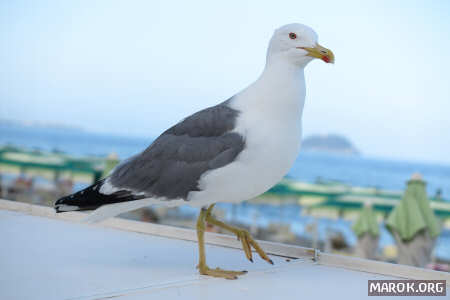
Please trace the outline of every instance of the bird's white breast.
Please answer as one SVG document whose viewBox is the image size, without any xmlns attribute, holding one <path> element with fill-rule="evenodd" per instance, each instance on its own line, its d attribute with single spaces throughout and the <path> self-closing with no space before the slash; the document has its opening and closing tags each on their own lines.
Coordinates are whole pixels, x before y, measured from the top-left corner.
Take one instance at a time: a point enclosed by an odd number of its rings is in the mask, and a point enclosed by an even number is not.
<svg viewBox="0 0 450 300">
<path fill-rule="evenodd" d="M 221 168 L 209 171 L 200 178 L 199 185 L 201 191 L 189 193 L 188 204 L 195 206 L 202 206 L 217 202 L 238 202 L 253 198 L 265 192 L 282 179 L 292 166 L 300 150 L 301 136 L 301 119 L 304 97 L 304 85 L 300 84 L 291 86 L 286 84 L 285 89 L 275 88 L 258 82 L 234 98 L 230 106 L 240 111 L 234 131 L 242 135 L 245 139 L 245 148 L 238 156 L 235 161 Z"/>
</svg>

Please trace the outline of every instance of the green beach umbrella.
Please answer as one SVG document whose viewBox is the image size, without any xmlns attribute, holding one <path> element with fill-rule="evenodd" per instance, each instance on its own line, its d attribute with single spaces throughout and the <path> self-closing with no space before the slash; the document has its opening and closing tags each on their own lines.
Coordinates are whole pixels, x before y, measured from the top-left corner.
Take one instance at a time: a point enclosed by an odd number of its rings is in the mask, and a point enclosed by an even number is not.
<svg viewBox="0 0 450 300">
<path fill-rule="evenodd" d="M 387 228 L 392 232 L 396 232 L 403 241 L 410 241 L 422 230 L 427 231 L 431 238 L 434 238 L 438 236 L 440 232 L 440 225 L 438 220 L 430 206 L 430 203 L 427 197 L 425 188 L 426 184 L 417 173 L 415 174 L 410 181 L 408 181 L 406 190 L 403 197 L 398 204 L 393 210 L 389 216 L 386 223 Z"/>
<path fill-rule="evenodd" d="M 359 237 L 366 233 L 367 233 L 375 237 L 375 236 L 379 236 L 379 229 L 375 214 L 373 210 L 371 205 L 369 203 L 365 204 L 358 218 L 352 227 L 353 230 L 355 234 Z"/>
<path fill-rule="evenodd" d="M 365 202 L 360 214 L 358 218 L 354 224 L 352 228 L 354 232 L 357 236 L 358 240 L 357 244 L 354 250 L 354 254 L 359 257 L 370 259 L 374 259 L 378 258 L 376 254 L 378 249 L 379 235 L 379 229 L 375 214 L 372 208 L 371 202 Z"/>
</svg>

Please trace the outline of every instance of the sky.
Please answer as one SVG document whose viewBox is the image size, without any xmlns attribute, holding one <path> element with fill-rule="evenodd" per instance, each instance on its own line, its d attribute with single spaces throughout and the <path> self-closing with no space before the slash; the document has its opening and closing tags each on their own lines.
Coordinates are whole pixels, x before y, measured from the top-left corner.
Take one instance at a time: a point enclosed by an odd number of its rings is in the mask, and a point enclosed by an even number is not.
<svg viewBox="0 0 450 300">
<path fill-rule="evenodd" d="M 282 25 L 295 22 L 310 25 L 318 34 L 321 45 L 333 50 L 336 57 L 335 66 L 315 60 L 306 67 L 307 94 L 303 120 L 303 135 L 335 133 L 347 136 L 366 156 L 450 164 L 450 38 L 450 1 L 299 1 L 194 1 L 42 1 L 0 1 L 0 119 L 48 122 L 77 126 L 92 131 L 134 136 L 154 137 L 189 114 L 227 99 L 257 79 L 264 67 L 267 44 L 274 30 Z"/>
</svg>

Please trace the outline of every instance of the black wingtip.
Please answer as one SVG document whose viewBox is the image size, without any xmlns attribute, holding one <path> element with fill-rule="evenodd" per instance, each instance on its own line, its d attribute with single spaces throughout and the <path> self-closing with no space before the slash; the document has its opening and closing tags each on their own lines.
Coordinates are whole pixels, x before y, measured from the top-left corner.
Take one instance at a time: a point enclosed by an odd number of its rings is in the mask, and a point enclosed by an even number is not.
<svg viewBox="0 0 450 300">
<path fill-rule="evenodd" d="M 120 190 L 110 194 L 104 194 L 100 192 L 103 183 L 106 179 L 103 179 L 82 190 L 70 195 L 60 198 L 55 202 L 54 206 L 56 213 L 60 213 L 70 211 L 77 211 L 94 210 L 103 205 L 121 202 L 138 200 L 146 197 L 143 195 L 134 195 L 130 190 Z"/>
</svg>

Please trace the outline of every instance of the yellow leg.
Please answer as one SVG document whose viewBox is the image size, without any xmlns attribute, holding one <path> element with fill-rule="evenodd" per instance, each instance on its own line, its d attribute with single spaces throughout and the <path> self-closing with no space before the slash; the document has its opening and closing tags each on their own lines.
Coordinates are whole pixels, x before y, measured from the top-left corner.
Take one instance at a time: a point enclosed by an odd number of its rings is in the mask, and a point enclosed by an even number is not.
<svg viewBox="0 0 450 300">
<path fill-rule="evenodd" d="M 247 258 L 253 263 L 251 247 L 253 247 L 262 259 L 266 260 L 268 263 L 273 264 L 273 262 L 262 249 L 258 244 L 251 236 L 247 230 L 242 229 L 229 225 L 218 220 L 212 215 L 212 210 L 215 204 L 211 204 L 206 211 L 205 219 L 207 223 L 220 227 L 235 234 L 242 244 L 245 253 Z"/>
<path fill-rule="evenodd" d="M 205 248 L 204 243 L 205 220 L 206 216 L 207 210 L 202 208 L 197 221 L 197 232 L 199 251 L 199 261 L 198 268 L 201 275 L 207 275 L 215 277 L 219 277 L 227 279 L 237 279 L 237 276 L 247 273 L 247 271 L 231 271 L 223 270 L 219 268 L 214 269 L 210 269 L 206 264 Z"/>
</svg>

